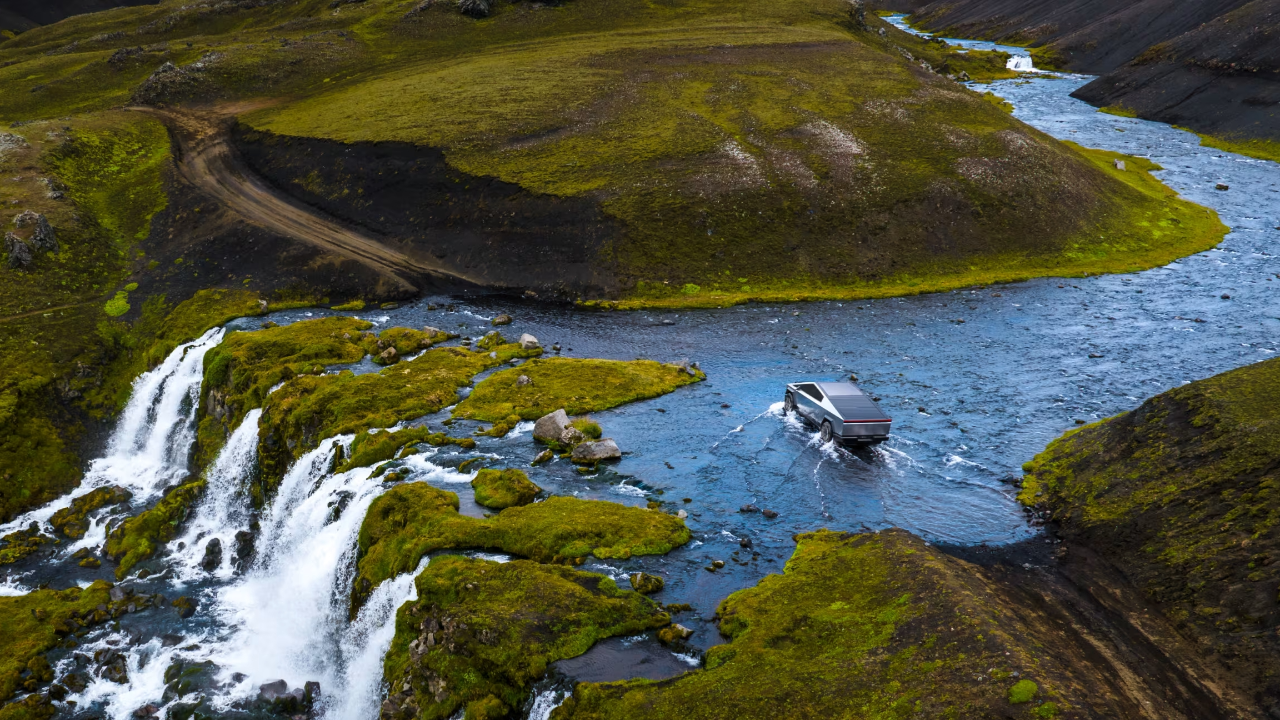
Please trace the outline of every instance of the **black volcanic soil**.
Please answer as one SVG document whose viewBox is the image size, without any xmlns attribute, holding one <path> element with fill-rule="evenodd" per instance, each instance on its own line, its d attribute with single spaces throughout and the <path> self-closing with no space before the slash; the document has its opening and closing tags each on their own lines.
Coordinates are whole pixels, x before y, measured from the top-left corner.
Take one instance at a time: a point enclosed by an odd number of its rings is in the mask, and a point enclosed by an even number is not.
<svg viewBox="0 0 1280 720">
<path fill-rule="evenodd" d="M 1075 96 L 1097 106 L 1121 106 L 1144 118 L 1187 126 L 1202 133 L 1239 138 L 1280 139 L 1280 0 L 1210 0 L 1195 3 L 1172 0 L 1125 0 L 1116 3 L 1099 0 L 1033 0 L 1027 3 L 1020 0 L 886 0 L 880 4 L 887 9 L 913 13 L 913 21 L 925 29 L 950 36 L 975 37 L 1042 48 L 1057 68 L 1103 76 L 1076 92 Z"/>
<path fill-rule="evenodd" d="M 246 165 L 284 194 L 358 228 L 409 255 L 425 257 L 444 269 L 491 288 L 515 291 L 532 290 L 540 296 L 596 296 L 617 288 L 617 283 L 600 256 L 602 248 L 623 229 L 591 199 L 539 195 L 494 178 L 472 176 L 449 167 L 441 150 L 401 142 L 341 143 L 319 139 L 286 137 L 238 126 L 231 138 Z"/>
<path fill-rule="evenodd" d="M 1280 140 L 1280 0 L 1255 0 L 1171 40 L 1151 47 L 1131 62 L 1079 89 L 1074 96 L 1098 106 L 1121 105 L 1148 119 L 1191 127 L 1198 132 L 1229 137 Z"/>
</svg>

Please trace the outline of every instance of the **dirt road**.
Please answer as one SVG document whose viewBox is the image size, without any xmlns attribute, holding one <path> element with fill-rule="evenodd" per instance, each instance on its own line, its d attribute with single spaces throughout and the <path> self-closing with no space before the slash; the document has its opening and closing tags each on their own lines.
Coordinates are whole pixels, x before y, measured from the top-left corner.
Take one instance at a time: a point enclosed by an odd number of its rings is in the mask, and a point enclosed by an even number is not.
<svg viewBox="0 0 1280 720">
<path fill-rule="evenodd" d="M 244 163 L 228 139 L 228 130 L 237 112 L 246 108 L 229 106 L 195 111 L 141 107 L 129 108 L 156 116 L 169 128 L 174 147 L 174 158 L 178 170 L 187 181 L 245 219 L 278 234 L 293 238 L 354 260 L 380 273 L 404 290 L 417 293 L 421 279 L 435 278 L 478 284 L 475 280 L 458 274 L 428 260 L 410 256 L 391 247 L 283 194 L 259 177 Z"/>
</svg>

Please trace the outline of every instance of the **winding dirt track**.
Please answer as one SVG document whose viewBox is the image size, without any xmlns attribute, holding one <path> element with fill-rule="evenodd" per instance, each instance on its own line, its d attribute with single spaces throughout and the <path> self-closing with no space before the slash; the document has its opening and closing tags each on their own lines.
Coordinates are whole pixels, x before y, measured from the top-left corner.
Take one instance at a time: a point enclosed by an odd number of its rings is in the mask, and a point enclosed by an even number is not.
<svg viewBox="0 0 1280 720">
<path fill-rule="evenodd" d="M 179 171 L 187 181 L 248 221 L 281 235 L 299 240 L 358 262 L 385 276 L 401 289 L 416 294 L 420 289 L 415 280 L 433 278 L 480 284 L 475 280 L 428 261 L 406 255 L 344 225 L 332 218 L 281 193 L 251 171 L 228 140 L 233 114 L 230 109 L 197 111 L 184 111 L 146 107 L 133 107 L 129 109 L 154 115 L 168 126 L 174 147 L 174 158 Z"/>
</svg>

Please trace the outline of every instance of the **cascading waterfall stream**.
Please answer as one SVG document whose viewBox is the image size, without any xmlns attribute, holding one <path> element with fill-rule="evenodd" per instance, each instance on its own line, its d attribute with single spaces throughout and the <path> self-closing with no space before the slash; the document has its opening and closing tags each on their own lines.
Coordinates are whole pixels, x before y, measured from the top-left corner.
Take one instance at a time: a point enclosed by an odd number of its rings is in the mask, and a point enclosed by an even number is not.
<svg viewBox="0 0 1280 720">
<path fill-rule="evenodd" d="M 1 535 L 36 522 L 44 524 L 56 511 L 70 506 L 73 500 L 97 488 L 114 485 L 122 487 L 133 493 L 135 501 L 143 503 L 186 475 L 188 457 L 195 439 L 194 426 L 205 354 L 220 342 L 224 333 L 223 328 L 214 328 L 195 341 L 179 346 L 157 367 L 139 376 L 133 384 L 132 394 L 109 441 L 106 455 L 93 461 L 76 491 L 0 527 Z M 84 539 L 68 548 L 68 553 L 103 541 L 105 518 L 99 517 Z"/>
<path fill-rule="evenodd" d="M 245 486 L 253 469 L 256 457 L 259 419 L 262 413 L 261 409 L 253 409 L 247 413 L 242 422 L 232 434 L 206 473 L 207 487 L 204 496 L 187 524 L 186 533 L 172 546 L 184 548 L 172 554 L 172 565 L 177 579 L 187 582 L 197 582 L 210 574 L 201 567 L 207 543 L 216 538 L 221 544 L 223 561 L 213 572 L 215 577 L 225 580 L 230 579 L 234 570 L 234 563 L 226 561 L 235 545 L 237 532 L 247 530 L 250 518 L 249 501 Z"/>
</svg>

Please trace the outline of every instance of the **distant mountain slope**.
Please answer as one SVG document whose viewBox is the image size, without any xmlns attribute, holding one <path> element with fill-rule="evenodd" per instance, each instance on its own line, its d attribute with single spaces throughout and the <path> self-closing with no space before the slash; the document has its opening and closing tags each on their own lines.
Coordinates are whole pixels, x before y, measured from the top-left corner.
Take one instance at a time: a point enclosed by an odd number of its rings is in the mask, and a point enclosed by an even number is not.
<svg viewBox="0 0 1280 720">
<path fill-rule="evenodd" d="M 158 0 L 5 0 L 0 9 L 0 30 L 24 31 L 37 26 L 50 24 L 75 15 L 86 14 L 118 7 L 158 4 Z"/>
<path fill-rule="evenodd" d="M 975 37 L 1040 48 L 1036 55 L 1038 65 L 1103 76 L 1074 95 L 1095 105 L 1121 107 L 1141 117 L 1183 125 L 1196 131 L 1230 141 L 1251 143 L 1251 147 L 1232 147 L 1265 157 L 1280 158 L 1280 0 L 1207 0 L 1193 3 L 1174 0 L 930 0 L 883 0 L 882 8 L 911 13 L 913 24 L 930 31 L 957 37 Z"/>
<path fill-rule="evenodd" d="M 1119 68 L 1151 46 L 1174 38 L 1245 4 L 1249 0 L 1208 0 L 1192 3 L 1175 0 L 1030 0 L 934 0 L 916 4 L 911 10 L 914 22 L 932 31 L 965 37 L 981 37 L 1017 44 L 1030 44 L 1051 49 L 1064 69 L 1091 74 L 1103 74 Z"/>
<path fill-rule="evenodd" d="M 1262 154 L 1280 160 L 1280 89 L 1280 0 L 1255 0 L 1171 40 L 1151 47 L 1131 62 L 1082 88 L 1075 96 L 1099 106 L 1121 106 L 1143 117 L 1188 126 L 1199 132 L 1238 141 L 1257 139 L 1270 140 L 1271 152 Z"/>
</svg>

